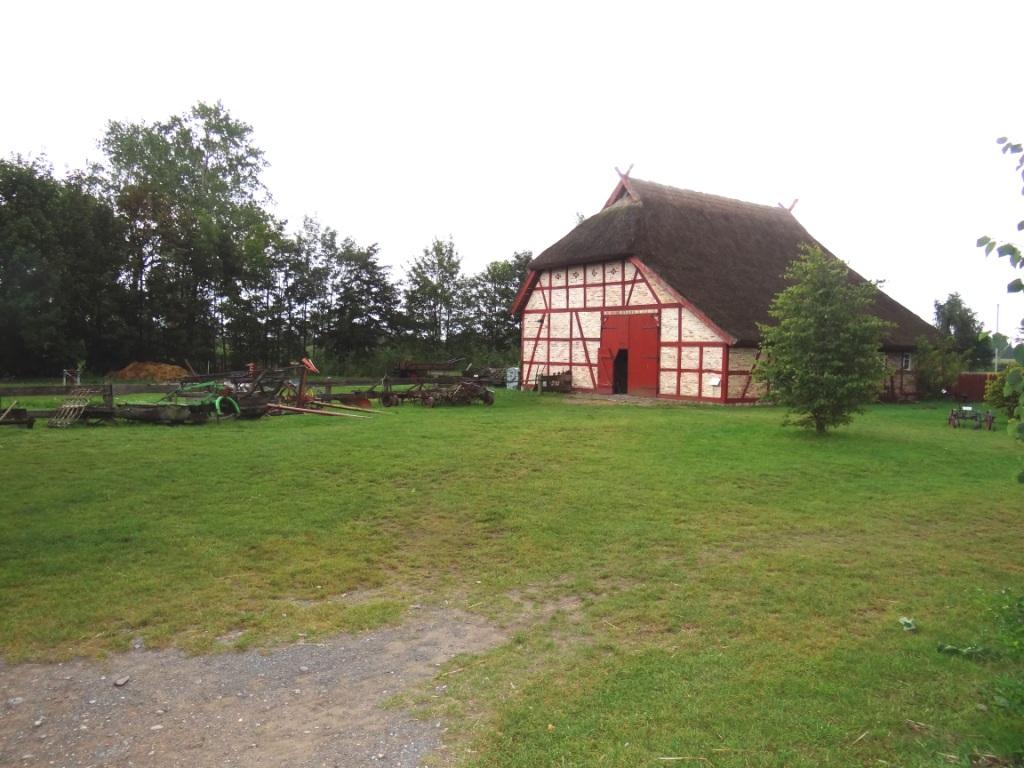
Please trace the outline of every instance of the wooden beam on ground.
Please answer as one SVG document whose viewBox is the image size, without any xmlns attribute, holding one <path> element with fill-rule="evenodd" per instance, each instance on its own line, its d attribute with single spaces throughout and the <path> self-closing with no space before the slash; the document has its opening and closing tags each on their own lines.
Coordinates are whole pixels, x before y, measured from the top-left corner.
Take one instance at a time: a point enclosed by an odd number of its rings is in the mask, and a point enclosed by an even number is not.
<svg viewBox="0 0 1024 768">
<path fill-rule="evenodd" d="M 312 400 L 313 404 L 323 407 L 355 411 L 363 413 L 368 413 L 373 415 L 384 414 L 392 415 L 385 411 L 381 410 L 381 411 L 353 406 L 327 402 L 316 400 Z"/>
<path fill-rule="evenodd" d="M 18 401 L 14 400 L 7 408 L 0 417 L 0 422 L 2 422 L 11 411 L 16 406 Z"/>
<path fill-rule="evenodd" d="M 362 419 L 366 419 L 370 417 L 349 413 L 338 413 L 284 405 L 280 404 L 267 405 L 268 412 L 275 410 L 305 414 L 338 417 L 346 417 Z"/>
</svg>

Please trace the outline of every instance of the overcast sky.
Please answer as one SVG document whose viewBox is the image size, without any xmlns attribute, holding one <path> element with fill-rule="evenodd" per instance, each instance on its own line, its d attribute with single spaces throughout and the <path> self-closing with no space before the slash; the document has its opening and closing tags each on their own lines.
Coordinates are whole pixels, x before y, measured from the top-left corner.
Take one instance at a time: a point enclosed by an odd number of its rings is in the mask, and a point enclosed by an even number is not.
<svg viewBox="0 0 1024 768">
<path fill-rule="evenodd" d="M 1004 292 L 1013 274 L 1005 260 L 986 259 L 973 243 L 983 233 L 1010 239 L 1024 213 L 1020 176 L 994 142 L 999 135 L 1024 138 L 1020 33 L 1024 3 L 696 3 L 528 3 L 414 3 L 102 2 L 51 3 L 35 1 L 2 4 L 4 81 L 0 105 L 0 154 L 47 155 L 60 173 L 101 157 L 96 147 L 108 120 L 153 121 L 187 111 L 195 102 L 221 100 L 234 117 L 248 123 L 271 165 L 263 178 L 276 200 L 275 213 L 297 228 L 307 213 L 363 244 L 377 243 L 396 274 L 435 237 L 453 237 L 468 272 L 527 248 L 537 254 L 572 228 L 577 213 L 596 213 L 617 182 L 616 166 L 639 178 L 764 204 L 799 202 L 793 212 L 810 233 L 867 278 L 885 280 L 885 290 L 930 322 L 933 301 L 957 290 L 993 331 L 1001 304 L 1000 330 L 1012 333 L 1024 312 L 1024 296 Z"/>
</svg>

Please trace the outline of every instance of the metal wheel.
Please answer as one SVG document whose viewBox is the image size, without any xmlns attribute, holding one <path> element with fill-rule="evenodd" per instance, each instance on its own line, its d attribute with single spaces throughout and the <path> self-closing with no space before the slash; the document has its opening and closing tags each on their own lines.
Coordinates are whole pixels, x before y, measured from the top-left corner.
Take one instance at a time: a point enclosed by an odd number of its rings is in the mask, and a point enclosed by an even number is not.
<svg viewBox="0 0 1024 768">
<path fill-rule="evenodd" d="M 421 404 L 425 407 L 431 408 L 435 407 L 436 403 L 434 397 L 430 396 L 426 396 L 421 400 Z"/>
</svg>

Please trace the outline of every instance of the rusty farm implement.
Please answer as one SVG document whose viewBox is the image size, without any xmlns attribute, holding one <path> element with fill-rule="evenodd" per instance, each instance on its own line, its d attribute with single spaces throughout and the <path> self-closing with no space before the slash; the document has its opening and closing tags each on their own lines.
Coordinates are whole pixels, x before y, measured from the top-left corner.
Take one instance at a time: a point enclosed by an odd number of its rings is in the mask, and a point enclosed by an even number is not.
<svg viewBox="0 0 1024 768">
<path fill-rule="evenodd" d="M 478 400 L 488 406 L 494 403 L 494 394 L 484 385 L 474 380 L 464 379 L 449 383 L 425 382 L 418 382 L 407 388 L 399 390 L 392 387 L 389 380 L 384 378 L 379 396 L 382 406 L 387 407 L 397 406 L 407 401 L 416 401 L 425 407 L 434 407 L 439 404 L 455 404 L 468 405 Z"/>
</svg>

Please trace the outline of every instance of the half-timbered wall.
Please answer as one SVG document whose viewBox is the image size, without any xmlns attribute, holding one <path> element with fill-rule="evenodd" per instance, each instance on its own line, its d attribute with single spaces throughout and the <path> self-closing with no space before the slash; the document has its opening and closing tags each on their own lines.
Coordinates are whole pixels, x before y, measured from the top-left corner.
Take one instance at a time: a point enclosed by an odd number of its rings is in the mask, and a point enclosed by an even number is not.
<svg viewBox="0 0 1024 768">
<path fill-rule="evenodd" d="M 916 399 L 917 392 L 916 387 L 916 378 L 913 368 L 913 358 L 909 353 L 895 352 L 885 352 L 885 364 L 887 371 L 887 376 L 884 385 L 883 398 L 896 401 L 911 400 Z"/>
<path fill-rule="evenodd" d="M 659 326 L 657 394 L 664 397 L 718 401 L 756 399 L 747 384 L 731 385 L 729 379 L 732 369 L 745 373 L 748 380 L 752 360 L 732 361 L 727 337 L 637 259 L 623 259 L 541 271 L 526 301 L 522 319 L 522 372 L 524 386 L 532 386 L 539 375 L 571 370 L 574 389 L 589 391 L 599 390 L 599 362 L 602 352 L 602 328 L 610 324 L 607 318 L 617 315 L 650 315 Z"/>
<path fill-rule="evenodd" d="M 636 258 L 630 258 L 540 271 L 524 302 L 522 318 L 522 383 L 525 388 L 533 387 L 540 375 L 571 371 L 573 388 L 582 391 L 610 391 L 607 368 L 616 346 L 625 346 L 623 333 L 626 326 L 617 315 L 644 315 L 643 327 L 658 326 L 657 357 L 647 356 L 658 369 L 649 386 L 661 397 L 728 403 L 753 403 L 765 394 L 764 386 L 753 380 L 759 353 L 755 347 L 730 346 L 730 338 Z M 886 352 L 887 376 L 882 394 L 886 399 L 907 400 L 916 398 L 915 375 L 903 353 Z"/>
<path fill-rule="evenodd" d="M 729 350 L 729 369 L 727 398 L 729 402 L 754 402 L 764 394 L 764 385 L 754 381 L 752 373 L 759 357 L 759 349 L 751 347 L 734 347 Z"/>
</svg>

